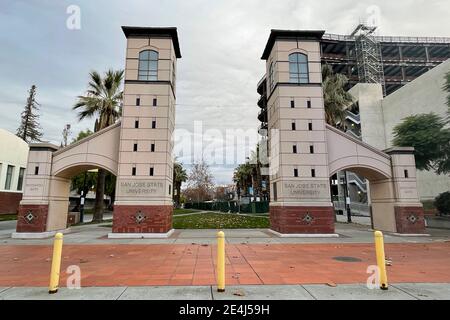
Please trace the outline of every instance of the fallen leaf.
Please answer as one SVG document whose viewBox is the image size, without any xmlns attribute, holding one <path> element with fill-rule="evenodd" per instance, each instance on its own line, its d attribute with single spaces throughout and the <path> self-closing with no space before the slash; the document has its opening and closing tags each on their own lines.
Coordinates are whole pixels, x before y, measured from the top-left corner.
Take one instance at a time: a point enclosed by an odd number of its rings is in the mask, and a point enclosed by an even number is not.
<svg viewBox="0 0 450 320">
<path fill-rule="evenodd" d="M 245 296 L 245 293 L 241 290 L 234 292 L 233 295 L 238 296 Z"/>
<path fill-rule="evenodd" d="M 325 284 L 328 286 L 331 287 L 337 287 L 337 284 L 333 282 L 329 282 Z"/>
</svg>

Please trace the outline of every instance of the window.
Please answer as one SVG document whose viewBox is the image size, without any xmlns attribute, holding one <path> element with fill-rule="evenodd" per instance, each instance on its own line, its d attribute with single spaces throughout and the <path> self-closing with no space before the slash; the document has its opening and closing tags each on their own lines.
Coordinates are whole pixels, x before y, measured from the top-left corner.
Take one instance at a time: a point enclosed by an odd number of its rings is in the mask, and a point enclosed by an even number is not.
<svg viewBox="0 0 450 320">
<path fill-rule="evenodd" d="M 155 129 L 156 127 L 156 118 L 153 118 L 152 123 L 152 129 Z"/>
<path fill-rule="evenodd" d="M 314 154 L 314 146 L 312 145 L 310 145 L 310 153 L 313 154 Z"/>
<path fill-rule="evenodd" d="M 273 191 L 273 199 L 276 203 L 277 199 L 277 184 L 275 181 L 272 185 Z"/>
<path fill-rule="evenodd" d="M 404 176 L 405 178 L 409 178 L 409 174 L 408 170 L 404 170 Z"/>
<path fill-rule="evenodd" d="M 307 100 L 307 108 L 310 109 L 311 107 L 311 100 Z"/>
<path fill-rule="evenodd" d="M 293 153 L 296 154 L 297 154 L 297 145 L 293 145 Z"/>
<path fill-rule="evenodd" d="M 156 108 L 157 104 L 157 98 L 154 98 L 153 101 L 153 106 L 155 106 Z"/>
<path fill-rule="evenodd" d="M 312 123 L 313 122 L 309 122 L 308 125 L 308 130 L 311 131 L 313 130 Z"/>
<path fill-rule="evenodd" d="M 150 176 L 154 176 L 154 168 L 152 167 L 150 167 L 150 171 L 149 174 Z"/>
<path fill-rule="evenodd" d="M 316 173 L 315 169 L 311 169 L 311 177 L 316 177 Z"/>
<path fill-rule="evenodd" d="M 290 105 L 291 103 L 291 108 L 295 108 L 295 100 L 291 100 Z"/>
<path fill-rule="evenodd" d="M 269 69 L 269 78 L 270 90 L 272 90 L 273 89 L 275 84 L 274 82 L 274 78 L 273 63 L 271 63 Z"/>
<path fill-rule="evenodd" d="M 296 125 L 295 121 L 292 121 L 291 127 L 292 125 L 292 130 L 295 131 L 296 129 Z"/>
<path fill-rule="evenodd" d="M 139 120 L 135 120 L 135 128 L 139 128 Z"/>
<path fill-rule="evenodd" d="M 136 106 L 140 106 L 141 99 L 139 98 L 141 97 L 137 97 L 136 100 Z"/>
<path fill-rule="evenodd" d="M 172 187 L 169 183 L 169 195 L 171 195 L 171 187 Z"/>
<path fill-rule="evenodd" d="M 306 55 L 299 53 L 294 53 L 289 55 L 289 63 L 290 83 L 309 83 L 308 64 L 308 60 Z"/>
<path fill-rule="evenodd" d="M 155 143 L 152 143 L 151 146 L 151 152 L 155 152 Z"/>
<path fill-rule="evenodd" d="M 39 175 L 39 166 L 36 166 L 35 169 L 35 175 Z"/>
<path fill-rule="evenodd" d="M 20 168 L 19 171 L 19 175 L 18 179 L 17 190 L 20 191 L 23 189 L 23 184 L 24 178 L 25 168 Z"/>
<path fill-rule="evenodd" d="M 158 52 L 151 50 L 146 50 L 139 53 L 139 61 L 138 80 L 151 81 L 158 81 Z"/>
<path fill-rule="evenodd" d="M 133 150 L 135 152 L 139 151 L 138 150 L 138 144 L 136 143 L 134 143 Z"/>
<path fill-rule="evenodd" d="M 136 176 L 136 167 L 133 167 L 132 170 L 132 176 Z"/>
<path fill-rule="evenodd" d="M 294 170 L 294 177 L 298 177 L 298 170 L 296 167 Z"/>
<path fill-rule="evenodd" d="M 5 190 L 10 190 L 11 188 L 11 184 L 14 170 L 14 166 L 8 165 L 7 167 L 7 171 L 5 185 Z"/>
</svg>

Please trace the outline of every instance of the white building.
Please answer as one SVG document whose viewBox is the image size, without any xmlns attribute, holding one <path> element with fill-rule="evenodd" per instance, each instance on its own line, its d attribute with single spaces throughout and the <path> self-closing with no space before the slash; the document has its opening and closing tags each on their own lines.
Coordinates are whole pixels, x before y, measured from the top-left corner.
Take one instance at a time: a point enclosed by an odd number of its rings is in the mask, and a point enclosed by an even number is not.
<svg viewBox="0 0 450 320">
<path fill-rule="evenodd" d="M 24 177 L 29 148 L 27 143 L 13 134 L 3 129 L 0 129 L 0 214 L 5 214 L 16 213 L 22 196 Z"/>
</svg>

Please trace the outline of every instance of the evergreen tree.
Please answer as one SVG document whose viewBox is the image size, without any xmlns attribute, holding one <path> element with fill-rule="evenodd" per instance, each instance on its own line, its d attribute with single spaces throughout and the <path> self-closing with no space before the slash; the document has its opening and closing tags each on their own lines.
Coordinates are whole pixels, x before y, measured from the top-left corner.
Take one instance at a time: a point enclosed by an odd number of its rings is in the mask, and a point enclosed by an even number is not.
<svg viewBox="0 0 450 320">
<path fill-rule="evenodd" d="M 34 142 L 32 141 L 40 142 L 43 135 L 39 123 L 39 116 L 37 113 L 39 104 L 36 100 L 36 86 L 32 85 L 31 89 L 29 91 L 29 96 L 24 110 L 21 114 L 21 123 L 17 131 L 16 135 L 26 142 Z"/>
</svg>

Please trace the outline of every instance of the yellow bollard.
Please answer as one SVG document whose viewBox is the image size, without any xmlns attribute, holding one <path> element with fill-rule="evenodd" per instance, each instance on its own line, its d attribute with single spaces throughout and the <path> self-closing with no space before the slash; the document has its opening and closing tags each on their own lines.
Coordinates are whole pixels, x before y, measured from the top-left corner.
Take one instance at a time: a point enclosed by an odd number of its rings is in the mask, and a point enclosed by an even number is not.
<svg viewBox="0 0 450 320">
<path fill-rule="evenodd" d="M 63 240 L 63 234 L 58 232 L 55 236 L 54 244 L 53 249 L 53 253 L 51 271 L 50 277 L 49 292 L 51 294 L 57 293 L 59 287 L 59 283 L 61 263 L 62 250 Z"/>
<path fill-rule="evenodd" d="M 224 232 L 220 231 L 217 235 L 217 284 L 218 292 L 225 292 L 225 236 Z"/>
<path fill-rule="evenodd" d="M 375 231 L 374 235 L 375 237 L 375 242 L 376 254 L 378 269 L 379 270 L 380 288 L 383 290 L 388 290 L 388 284 L 386 268 L 385 256 L 384 243 L 383 233 L 380 231 Z"/>
</svg>

